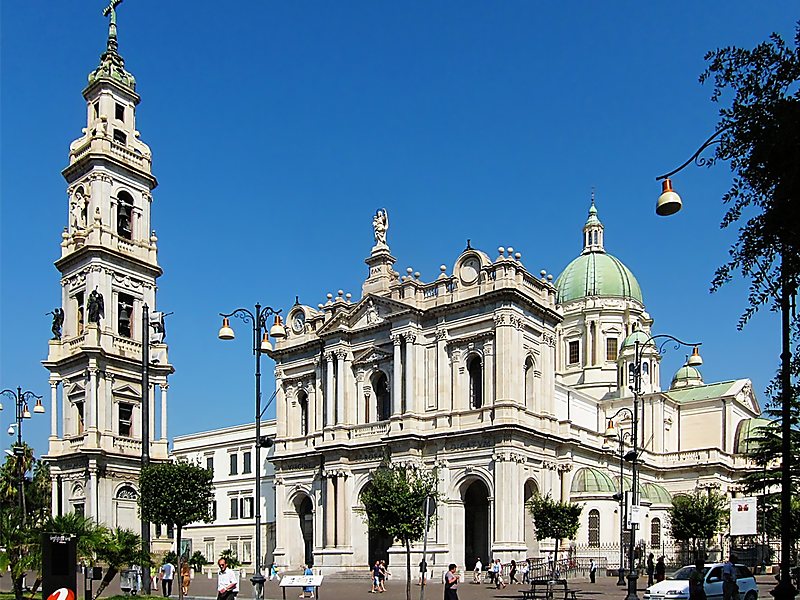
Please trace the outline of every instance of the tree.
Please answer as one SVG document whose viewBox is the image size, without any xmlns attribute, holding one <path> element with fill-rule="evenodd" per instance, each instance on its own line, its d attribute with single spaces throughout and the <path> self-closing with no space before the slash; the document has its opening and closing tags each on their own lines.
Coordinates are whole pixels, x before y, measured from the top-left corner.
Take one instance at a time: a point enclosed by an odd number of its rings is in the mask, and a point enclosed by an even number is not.
<svg viewBox="0 0 800 600">
<path fill-rule="evenodd" d="M 779 450 L 783 459 L 778 472 L 781 482 L 782 536 L 781 578 L 775 597 L 794 596 L 788 574 L 790 548 L 792 544 L 791 507 L 797 492 L 791 466 L 798 454 L 798 446 L 793 443 L 800 413 L 797 385 L 791 381 L 800 374 L 800 322 L 792 312 L 792 300 L 796 297 L 800 268 L 800 158 L 800 26 L 798 21 L 793 49 L 777 33 L 751 50 L 733 47 L 717 49 L 707 54 L 708 67 L 700 77 L 700 82 L 713 81 L 712 101 L 719 102 L 727 92 L 731 93 L 730 105 L 720 109 L 716 158 L 729 161 L 735 177 L 723 200 L 729 207 L 722 221 L 722 228 L 735 224 L 739 225 L 739 237 L 729 250 L 730 260 L 717 270 L 712 286 L 715 291 L 732 279 L 733 272 L 739 271 L 749 282 L 748 306 L 739 320 L 739 328 L 743 327 L 756 312 L 764 306 L 781 312 L 782 342 L 780 372 L 767 391 L 781 411 L 780 435 L 771 439 L 772 451 Z"/>
<path fill-rule="evenodd" d="M 200 572 L 205 564 L 209 563 L 208 559 L 198 550 L 196 550 L 187 561 L 189 565 L 193 568 L 195 572 Z"/>
<path fill-rule="evenodd" d="M 212 472 L 202 467 L 185 462 L 176 462 L 149 465 L 141 470 L 139 480 L 139 505 L 142 517 L 151 522 L 168 524 L 172 523 L 176 526 L 177 540 L 177 548 L 181 548 L 181 533 L 184 526 L 199 521 L 210 522 L 212 518 L 210 508 L 212 500 Z M 178 556 L 177 573 L 181 572 L 181 556 Z M 179 598 L 182 598 L 182 590 L 179 586 Z"/>
<path fill-rule="evenodd" d="M 232 569 L 238 569 L 242 564 L 238 557 L 238 555 L 232 548 L 226 548 L 220 555 L 220 559 L 224 559 L 228 567 Z"/>
<path fill-rule="evenodd" d="M 103 536 L 102 542 L 97 549 L 97 557 L 107 565 L 107 569 L 101 582 L 94 596 L 96 600 L 111 582 L 123 566 L 136 564 L 143 565 L 150 565 L 151 561 L 150 554 L 142 549 L 141 536 L 131 530 L 117 528 L 112 531 L 106 530 Z"/>
<path fill-rule="evenodd" d="M 438 472 L 434 469 L 430 470 L 411 465 L 384 462 L 376 471 L 370 485 L 366 487 L 361 496 L 364 505 L 368 527 L 403 544 L 406 550 L 406 599 L 411 600 L 411 543 L 420 540 L 425 534 L 425 499 L 430 496 L 435 503 L 437 497 Z"/>
<path fill-rule="evenodd" d="M 0 470 L 0 549 L 0 571 L 10 570 L 13 590 L 16 600 L 21 600 L 24 575 L 29 571 L 38 570 L 41 563 L 41 553 L 39 536 L 43 525 L 49 514 L 50 502 L 50 477 L 48 468 L 44 463 L 36 460 L 30 447 L 24 444 L 20 447 L 16 447 L 13 456 L 7 456 Z M 23 502 L 20 508 L 19 486 L 21 478 L 23 482 Z"/>
<path fill-rule="evenodd" d="M 549 494 L 543 497 L 537 494 L 530 502 L 529 508 L 534 524 L 537 540 L 550 539 L 555 539 L 555 559 L 558 560 L 559 544 L 562 539 L 574 539 L 579 527 L 579 519 L 582 512 L 582 507 L 576 504 L 561 501 L 555 502 Z"/>
<path fill-rule="evenodd" d="M 728 517 L 728 504 L 725 496 L 711 490 L 707 493 L 696 492 L 688 495 L 678 495 L 673 497 L 672 504 L 668 511 L 673 539 L 690 544 L 691 549 L 694 559 L 704 559 L 707 542 L 723 528 Z M 698 554 L 701 550 L 703 555 Z"/>
</svg>

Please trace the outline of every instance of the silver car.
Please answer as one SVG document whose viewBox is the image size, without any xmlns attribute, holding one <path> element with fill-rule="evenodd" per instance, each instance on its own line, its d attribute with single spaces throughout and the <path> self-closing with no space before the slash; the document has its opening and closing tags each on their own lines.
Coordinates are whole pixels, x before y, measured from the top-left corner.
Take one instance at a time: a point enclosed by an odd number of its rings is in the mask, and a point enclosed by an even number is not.
<svg viewBox="0 0 800 600">
<path fill-rule="evenodd" d="M 692 564 L 681 568 L 665 580 L 648 587 L 643 596 L 644 600 L 670 600 L 689 599 L 689 577 L 696 570 Z M 705 580 L 704 587 L 708 600 L 722 600 L 723 596 L 722 585 L 722 563 L 710 563 L 704 565 L 704 574 Z M 739 600 L 756 600 L 758 596 L 758 591 L 754 576 L 748 567 L 736 563 L 737 584 L 739 588 Z"/>
</svg>

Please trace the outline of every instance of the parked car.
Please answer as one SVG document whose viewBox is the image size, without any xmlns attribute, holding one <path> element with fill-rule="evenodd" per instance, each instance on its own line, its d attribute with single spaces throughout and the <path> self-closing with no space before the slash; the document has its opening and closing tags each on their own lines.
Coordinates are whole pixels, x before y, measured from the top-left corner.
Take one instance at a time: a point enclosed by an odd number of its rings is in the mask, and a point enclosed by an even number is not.
<svg viewBox="0 0 800 600">
<path fill-rule="evenodd" d="M 681 568 L 665 580 L 648 587 L 643 596 L 644 600 L 668 600 L 689 598 L 689 576 L 696 570 L 692 564 Z M 723 596 L 722 587 L 722 563 L 710 563 L 704 565 L 704 574 L 705 580 L 704 587 L 708 600 L 722 600 Z M 739 588 L 739 600 L 756 600 L 758 596 L 757 585 L 753 574 L 747 566 L 736 564 L 737 584 Z"/>
</svg>

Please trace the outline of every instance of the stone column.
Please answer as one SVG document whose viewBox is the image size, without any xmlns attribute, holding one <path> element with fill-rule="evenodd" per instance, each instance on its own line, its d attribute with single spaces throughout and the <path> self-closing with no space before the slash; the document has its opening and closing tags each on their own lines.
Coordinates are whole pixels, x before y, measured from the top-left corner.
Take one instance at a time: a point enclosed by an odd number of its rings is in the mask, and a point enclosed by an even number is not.
<svg viewBox="0 0 800 600">
<path fill-rule="evenodd" d="M 168 412 L 167 407 L 167 393 L 169 386 L 165 381 L 164 383 L 160 385 L 161 395 L 160 405 L 161 409 L 161 418 L 160 439 L 166 442 L 168 438 L 167 417 Z M 151 434 L 154 438 L 154 432 L 151 427 Z M 152 414 L 155 411 L 151 411 Z"/>
<path fill-rule="evenodd" d="M 348 546 L 349 526 L 348 520 L 351 514 L 351 509 L 346 500 L 346 476 L 343 472 L 336 475 L 336 546 Z"/>
<path fill-rule="evenodd" d="M 435 387 L 435 403 L 433 408 L 440 410 L 451 408 L 450 368 L 447 351 L 446 341 L 447 335 L 445 330 L 438 330 L 436 336 L 436 374 L 437 384 Z"/>
<path fill-rule="evenodd" d="M 97 428 L 97 406 L 98 370 L 94 365 L 90 365 L 89 370 L 89 386 L 85 418 L 87 430 Z"/>
<path fill-rule="evenodd" d="M 58 501 L 58 480 L 55 476 L 51 480 L 51 514 L 53 517 L 58 516 L 61 514 L 59 510 Z"/>
<path fill-rule="evenodd" d="M 341 348 L 336 351 L 337 366 L 336 375 L 336 424 L 342 424 L 347 422 L 345 411 L 345 381 L 346 375 L 344 363 L 347 352 Z"/>
<path fill-rule="evenodd" d="M 51 394 L 51 429 L 50 438 L 58 438 L 58 386 L 59 382 L 56 380 L 50 380 Z"/>
<path fill-rule="evenodd" d="M 334 402 L 335 398 L 334 379 L 334 355 L 331 351 L 325 354 L 326 364 L 326 380 L 325 403 L 325 426 L 332 426 L 335 422 L 335 406 Z"/>
<path fill-rule="evenodd" d="M 97 469 L 96 464 L 92 461 L 89 467 L 89 482 L 86 496 L 89 506 L 88 505 L 87 515 L 93 518 L 96 522 L 100 522 L 97 489 L 98 482 L 97 475 Z"/>
<path fill-rule="evenodd" d="M 402 336 L 399 334 L 392 334 L 391 338 L 393 342 L 393 367 L 392 390 L 392 396 L 391 400 L 392 408 L 392 415 L 397 415 L 401 414 L 402 404 L 402 363 L 401 350 Z"/>
<path fill-rule="evenodd" d="M 406 411 L 412 413 L 418 413 L 422 412 L 418 400 L 415 388 L 415 361 L 416 359 L 415 346 L 416 335 L 412 332 L 404 335 L 405 339 L 406 354 L 405 375 L 406 405 Z"/>
<path fill-rule="evenodd" d="M 512 315 L 503 312 L 496 314 L 494 318 L 495 324 L 495 345 L 494 349 L 496 356 L 497 363 L 506 367 L 504 368 L 515 368 L 514 358 L 512 350 L 514 329 L 512 322 Z M 513 378 L 503 376 L 497 378 L 497 387 L 494 399 L 499 402 L 514 398 L 513 382 Z"/>
<path fill-rule="evenodd" d="M 483 406 L 491 406 L 494 402 L 495 385 L 496 379 L 495 373 L 494 346 L 490 340 L 484 343 L 483 352 L 484 356 L 483 383 Z M 510 376 L 514 378 L 514 368 L 512 365 Z M 500 374 L 501 378 L 505 374 Z"/>
<path fill-rule="evenodd" d="M 322 381 L 322 362 L 320 356 L 315 356 L 313 361 L 315 377 L 313 383 L 314 420 L 310 430 L 314 432 L 321 431 L 323 426 L 323 418 L 324 412 L 323 408 Z"/>
<path fill-rule="evenodd" d="M 358 425 L 368 422 L 365 408 L 366 402 L 364 388 L 365 371 L 363 369 L 359 369 L 356 373 L 356 394 L 354 410 L 354 424 Z"/>
<path fill-rule="evenodd" d="M 333 474 L 329 472 L 324 473 L 325 481 L 325 498 L 324 496 L 325 508 L 324 521 L 325 529 L 324 544 L 326 548 L 334 547 L 336 543 L 335 532 L 336 509 L 335 494 L 335 483 Z"/>
<path fill-rule="evenodd" d="M 281 368 L 275 367 L 274 374 L 276 389 L 276 438 L 284 438 L 287 434 L 288 411 L 286 395 L 286 390 L 283 381 L 283 372 Z"/>
</svg>

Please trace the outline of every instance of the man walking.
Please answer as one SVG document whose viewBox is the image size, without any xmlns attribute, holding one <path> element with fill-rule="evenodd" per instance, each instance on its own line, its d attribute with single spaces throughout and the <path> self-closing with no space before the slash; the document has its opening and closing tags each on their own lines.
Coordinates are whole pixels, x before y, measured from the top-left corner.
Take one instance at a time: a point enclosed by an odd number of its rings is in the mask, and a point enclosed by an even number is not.
<svg viewBox="0 0 800 600">
<path fill-rule="evenodd" d="M 444 600 L 458 600 L 457 587 L 458 589 L 459 576 L 457 573 L 457 564 L 451 563 L 448 568 L 448 570 L 445 575 Z"/>
<path fill-rule="evenodd" d="M 734 563 L 736 559 L 735 555 L 731 554 L 728 559 L 723 565 L 722 570 L 722 582 L 723 600 L 731 600 L 738 599 L 738 586 L 736 582 L 736 569 Z"/>
<path fill-rule="evenodd" d="M 162 585 L 162 596 L 167 597 L 171 596 L 173 578 L 175 573 L 175 566 L 169 562 L 165 562 L 159 569 Z"/>
<path fill-rule="evenodd" d="M 648 586 L 653 585 L 654 581 L 655 570 L 654 553 L 649 553 L 646 563 L 646 570 L 648 577 Z"/>
<path fill-rule="evenodd" d="M 594 560 L 595 559 L 590 559 L 589 572 L 590 578 L 590 582 L 592 583 L 596 583 L 596 576 L 597 566 Z"/>
<path fill-rule="evenodd" d="M 475 584 L 480 584 L 482 581 L 482 574 L 483 566 L 480 557 L 478 557 L 474 567 L 474 571 L 473 582 Z"/>
<path fill-rule="evenodd" d="M 218 590 L 217 600 L 234 600 L 238 592 L 238 574 L 233 570 L 227 568 L 227 563 L 224 558 L 220 558 L 218 562 L 219 571 L 217 588 Z"/>
</svg>

